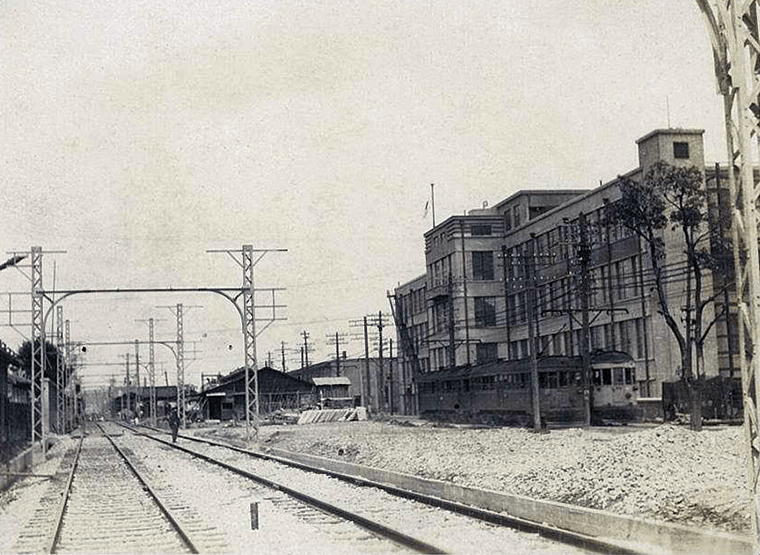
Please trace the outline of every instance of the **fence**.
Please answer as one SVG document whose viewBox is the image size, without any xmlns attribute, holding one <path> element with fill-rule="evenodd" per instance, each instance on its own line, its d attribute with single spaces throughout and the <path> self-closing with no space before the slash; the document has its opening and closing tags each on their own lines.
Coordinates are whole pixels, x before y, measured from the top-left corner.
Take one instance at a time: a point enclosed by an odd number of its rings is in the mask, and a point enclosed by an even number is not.
<svg viewBox="0 0 760 555">
<path fill-rule="evenodd" d="M 723 420 L 741 420 L 743 415 L 741 383 L 741 379 L 722 377 L 718 376 L 704 381 L 701 387 L 702 415 L 704 419 Z M 662 401 L 665 420 L 674 420 L 678 413 L 686 414 L 690 413 L 690 394 L 687 385 L 682 381 L 675 382 L 663 382 L 662 387 Z"/>
<path fill-rule="evenodd" d="M 0 460 L 4 462 L 8 461 L 30 441 L 31 431 L 31 416 L 30 412 L 31 408 L 29 404 L 8 402 L 5 406 L 5 420 L 2 424 L 2 433 L 0 437 Z"/>
</svg>

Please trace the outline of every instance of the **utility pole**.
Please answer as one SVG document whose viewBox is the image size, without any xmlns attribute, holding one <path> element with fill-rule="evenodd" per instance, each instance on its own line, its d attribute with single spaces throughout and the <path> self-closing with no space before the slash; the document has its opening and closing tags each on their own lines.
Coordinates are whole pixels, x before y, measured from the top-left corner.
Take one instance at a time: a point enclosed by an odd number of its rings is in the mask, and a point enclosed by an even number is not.
<svg viewBox="0 0 760 555">
<path fill-rule="evenodd" d="M 341 345 L 345 344 L 346 339 L 346 335 L 338 332 L 335 332 L 334 336 L 329 334 L 327 337 L 327 344 L 331 346 L 333 345 L 335 346 L 336 366 L 336 376 L 340 377 L 340 349 Z"/>
<path fill-rule="evenodd" d="M 464 305 L 465 338 L 466 356 L 466 362 L 469 367 L 471 363 L 470 345 L 469 322 L 468 295 L 467 280 L 466 246 L 465 245 L 465 230 L 464 221 L 460 221 L 460 230 L 462 250 L 462 281 Z M 453 294 L 452 296 L 452 308 L 453 306 Z"/>
<path fill-rule="evenodd" d="M 507 249 L 506 245 L 501 245 L 501 252 L 503 271 L 505 318 L 505 325 L 507 348 L 507 360 L 511 360 L 510 351 L 511 347 L 510 326 L 510 316 L 509 312 L 507 268 Z"/>
<path fill-rule="evenodd" d="M 392 316 L 396 327 L 406 361 L 411 365 L 411 388 L 407 380 L 406 367 L 404 363 L 404 374 L 401 380 L 404 388 L 404 413 L 407 414 L 416 412 L 416 407 L 411 406 L 413 399 L 407 398 L 408 388 L 412 389 L 411 393 L 413 397 L 415 395 L 413 390 L 416 386 L 416 380 L 421 372 L 415 346 L 410 338 L 408 327 L 403 317 L 403 312 L 400 299 L 394 295 L 388 292 Z"/>
<path fill-rule="evenodd" d="M 528 242 L 528 252 L 525 260 L 528 283 L 528 299 L 527 303 L 528 315 L 528 323 L 530 350 L 531 370 L 531 382 L 533 417 L 533 426 L 536 431 L 541 430 L 540 403 L 539 381 L 538 370 L 538 339 L 535 332 L 535 326 L 537 321 L 536 292 L 536 281 L 534 260 L 535 254 L 535 234 L 531 233 L 531 236 Z"/>
<path fill-rule="evenodd" d="M 267 365 L 270 369 L 272 366 L 272 355 L 271 351 L 267 351 Z"/>
<path fill-rule="evenodd" d="M 616 336 L 615 308 L 614 297 L 616 289 L 613 289 L 613 281 L 612 276 L 614 265 L 612 259 L 612 246 L 610 222 L 611 216 L 611 206 L 608 199 L 604 197 L 603 201 L 605 206 L 605 219 L 604 223 L 606 239 L 608 270 L 608 286 L 610 314 L 610 337 L 612 344 L 611 346 L 614 351 L 617 347 Z"/>
<path fill-rule="evenodd" d="M 365 357 L 364 371 L 359 371 L 361 400 L 361 405 L 370 408 L 372 405 L 369 363 L 369 349 L 368 326 L 368 320 L 366 316 L 361 320 L 354 320 L 350 321 L 351 327 L 362 327 L 365 350 Z"/>
<path fill-rule="evenodd" d="M 378 391 L 383 409 L 384 410 L 386 409 L 387 401 L 387 396 L 385 390 L 385 371 L 383 361 L 383 325 L 382 312 L 380 311 L 378 315 L 378 319 L 377 323 L 379 339 L 379 361 L 380 369 L 379 376 Z"/>
<path fill-rule="evenodd" d="M 393 378 L 393 340 L 389 337 L 389 398 L 390 414 L 394 414 Z"/>
<path fill-rule="evenodd" d="M 282 370 L 284 374 L 286 371 L 286 367 L 285 346 L 285 342 L 281 340 L 281 348 L 282 366 Z"/>
<path fill-rule="evenodd" d="M 366 315 L 363 319 L 364 338 L 365 348 L 365 374 L 362 378 L 363 383 L 362 386 L 363 391 L 366 384 L 366 393 L 363 393 L 366 405 L 372 405 L 369 366 L 369 353 L 368 330 L 368 325 L 367 318 Z"/>
<path fill-rule="evenodd" d="M 577 256 L 580 264 L 580 282 L 579 286 L 580 294 L 582 320 L 581 333 L 581 350 L 583 369 L 582 373 L 584 396 L 584 422 L 586 427 L 591 426 L 591 417 L 593 386 L 591 378 L 591 372 L 589 340 L 589 296 L 590 292 L 589 269 L 591 250 L 588 238 L 588 231 L 585 213 L 581 212 L 579 216 L 579 225 L 580 239 Z"/>
<path fill-rule="evenodd" d="M 449 272 L 448 281 L 448 298 L 447 303 L 448 313 L 449 349 L 449 367 L 453 369 L 456 365 L 456 349 L 454 307 L 453 295 L 454 289 L 453 275 Z"/>
<path fill-rule="evenodd" d="M 384 315 L 379 311 L 377 316 L 373 316 L 365 317 L 363 323 L 365 331 L 365 353 L 367 377 L 367 388 L 369 393 L 370 401 L 372 403 L 372 390 L 369 369 L 369 346 L 367 326 L 372 325 L 378 328 L 379 358 L 379 371 L 376 375 L 375 381 L 378 393 L 377 406 L 378 410 L 386 410 L 385 393 L 384 365 L 383 354 L 383 330 L 389 323 Z"/>
<path fill-rule="evenodd" d="M 301 334 L 304 340 L 304 349 L 303 351 L 305 359 L 305 363 L 306 367 L 309 367 L 308 353 L 309 349 L 308 341 L 309 335 L 308 333 L 305 329 Z"/>
</svg>

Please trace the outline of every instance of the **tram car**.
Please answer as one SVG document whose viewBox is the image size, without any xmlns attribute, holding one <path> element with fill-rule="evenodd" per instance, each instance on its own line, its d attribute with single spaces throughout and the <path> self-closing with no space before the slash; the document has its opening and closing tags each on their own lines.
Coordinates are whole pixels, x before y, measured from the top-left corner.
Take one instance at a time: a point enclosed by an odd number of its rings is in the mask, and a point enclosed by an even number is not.
<svg viewBox="0 0 760 555">
<path fill-rule="evenodd" d="M 419 414 L 428 419 L 493 424 L 513 424 L 525 426 L 532 424 L 531 366 L 530 358 L 511 361 L 497 361 L 442 370 L 423 374 L 417 378 Z M 593 424 L 634 421 L 640 418 L 640 411 L 637 405 L 637 390 L 634 362 L 628 354 L 615 351 L 596 352 L 591 356 L 592 404 Z M 584 389 L 582 385 L 582 357 L 545 356 L 538 359 L 539 393 L 541 420 L 547 423 L 580 424 L 585 421 Z"/>
</svg>

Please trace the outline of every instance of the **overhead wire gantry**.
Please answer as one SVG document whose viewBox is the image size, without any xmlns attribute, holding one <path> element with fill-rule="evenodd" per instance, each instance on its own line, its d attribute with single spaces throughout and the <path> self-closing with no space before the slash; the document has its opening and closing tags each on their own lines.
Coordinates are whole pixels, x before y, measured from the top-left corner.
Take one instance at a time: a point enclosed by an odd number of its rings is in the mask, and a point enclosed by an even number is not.
<svg viewBox="0 0 760 555">
<path fill-rule="evenodd" d="M 711 42 L 719 93 L 723 96 L 726 135 L 731 218 L 731 231 L 739 322 L 739 349 L 744 407 L 744 435 L 746 444 L 748 487 L 750 495 L 752 537 L 757 547 L 760 512 L 760 499 L 758 495 L 758 479 L 760 475 L 760 436 L 757 401 L 760 396 L 760 333 L 760 256 L 758 240 L 758 202 L 760 195 L 760 173 L 756 170 L 760 156 L 760 35 L 758 31 L 758 6 L 755 0 L 738 1 L 734 0 L 696 0 L 706 19 Z"/>
<path fill-rule="evenodd" d="M 42 380 L 46 370 L 45 341 L 45 324 L 52 309 L 62 301 L 74 295 L 95 294 L 156 293 L 212 293 L 222 296 L 234 305 L 241 319 L 245 356 L 244 364 L 246 380 L 246 439 L 251 440 L 250 428 L 253 423 L 256 439 L 258 435 L 259 404 L 255 340 L 257 336 L 255 326 L 257 308 L 271 310 L 271 317 L 260 319 L 268 322 L 261 331 L 265 329 L 275 321 L 284 319 L 276 317 L 276 309 L 286 307 L 275 302 L 276 292 L 285 290 L 281 288 L 254 289 L 253 268 L 267 252 L 286 252 L 286 249 L 253 249 L 252 245 L 244 245 L 240 251 L 227 250 L 210 252 L 227 252 L 243 268 L 243 283 L 240 287 L 137 288 L 57 290 L 44 290 L 42 282 L 42 247 L 36 246 L 31 247 L 31 276 L 32 308 L 31 312 L 32 334 L 32 385 L 31 438 L 33 447 L 39 441 L 45 454 L 47 448 L 45 436 Z M 258 306 L 253 301 L 256 292 L 270 292 L 272 303 Z M 237 251 L 243 255 L 240 261 L 234 255 Z M 51 304 L 44 310 L 45 299 Z M 260 253 L 255 261 L 253 253 Z M 241 307 L 237 301 L 242 298 Z"/>
</svg>

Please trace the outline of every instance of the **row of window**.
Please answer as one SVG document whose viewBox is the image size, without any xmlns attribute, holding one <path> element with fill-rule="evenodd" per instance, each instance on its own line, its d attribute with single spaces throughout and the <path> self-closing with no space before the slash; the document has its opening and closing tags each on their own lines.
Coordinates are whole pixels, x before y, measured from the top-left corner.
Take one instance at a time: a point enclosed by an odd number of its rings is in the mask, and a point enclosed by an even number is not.
<svg viewBox="0 0 760 555">
<path fill-rule="evenodd" d="M 450 353 L 450 349 L 446 346 L 435 346 L 431 345 L 428 352 L 429 360 L 429 365 L 431 369 L 443 369 L 451 366 L 449 361 Z M 480 342 L 476 344 L 474 363 L 479 364 L 498 360 L 498 343 L 494 342 Z"/>
<path fill-rule="evenodd" d="M 643 359 L 647 352 L 644 318 L 637 318 L 618 322 L 598 325 L 589 327 L 589 350 L 618 350 L 631 354 L 634 358 Z M 541 336 L 539 342 L 539 355 L 543 356 L 554 355 L 581 356 L 581 329 L 571 330 Z M 449 349 L 445 346 L 434 346 L 427 343 L 428 331 L 427 323 L 410 327 L 411 338 L 418 349 L 422 346 L 429 345 L 430 368 L 441 368 L 450 366 L 449 359 Z M 474 363 L 483 363 L 497 360 L 499 355 L 497 342 L 476 342 Z M 511 361 L 529 357 L 530 353 L 528 338 L 513 341 L 509 344 L 506 358 Z M 441 310 L 440 330 L 445 329 L 447 311 Z M 440 308 L 447 307 L 443 303 Z"/>
<path fill-rule="evenodd" d="M 589 300 L 589 307 L 605 306 L 615 301 L 623 300 L 643 294 L 643 280 L 639 274 L 640 262 L 640 254 L 614 263 L 590 270 L 591 293 Z M 577 284 L 571 277 L 564 277 L 536 288 L 536 297 L 539 317 L 556 316 L 556 312 L 573 307 L 577 308 L 576 295 Z M 474 327 L 491 327 L 499 325 L 497 321 L 497 304 L 499 297 L 474 297 Z M 515 325 L 527 322 L 528 312 L 527 308 L 528 298 L 527 290 L 508 296 L 508 305 L 507 316 L 509 325 Z M 471 253 L 473 261 L 473 280 L 493 280 L 493 268 L 492 251 L 476 251 Z M 426 288 L 421 288 L 403 297 L 402 307 L 405 319 L 409 320 L 412 315 L 426 310 Z M 438 276 L 436 283 L 444 283 L 443 273 L 450 270 L 451 256 L 441 259 L 431 266 L 434 277 Z M 434 320 L 445 327 L 446 313 L 439 313 Z M 438 312 L 448 310 L 440 307 Z"/>
<path fill-rule="evenodd" d="M 399 300 L 401 313 L 405 321 L 409 321 L 413 315 L 426 311 L 427 307 L 427 286 L 423 286 L 419 289 L 412 289 L 407 295 L 401 295 Z"/>
<path fill-rule="evenodd" d="M 418 353 L 420 346 L 425 345 L 428 335 L 428 325 L 426 321 L 422 323 L 417 325 L 409 326 L 408 331 L 409 329 L 410 338 Z"/>
<path fill-rule="evenodd" d="M 646 356 L 646 347 L 645 322 L 643 318 L 637 318 L 624 321 L 593 326 L 589 327 L 589 349 L 618 350 L 631 354 L 634 358 L 641 359 Z M 544 355 L 568 355 L 579 356 L 581 352 L 581 329 L 570 331 L 564 331 L 549 335 L 540 336 L 539 345 L 539 354 Z M 527 339 L 510 342 L 508 352 L 508 358 L 514 360 L 530 357 L 529 343 Z"/>
<path fill-rule="evenodd" d="M 597 386 L 606 385 L 631 385 L 635 383 L 635 369 L 618 367 L 616 368 L 593 369 L 593 384 Z"/>
<path fill-rule="evenodd" d="M 594 308 L 608 305 L 615 301 L 619 301 L 643 295 L 643 284 L 644 280 L 639 271 L 641 267 L 641 256 L 638 255 L 589 270 L 590 290 L 589 307 Z M 557 317 L 557 312 L 571 308 L 578 308 L 577 282 L 574 278 L 564 277 L 545 284 L 540 284 L 536 289 L 536 298 L 539 317 Z M 527 322 L 528 314 L 528 292 L 524 290 L 508 296 L 508 324 L 513 325 Z"/>
</svg>

